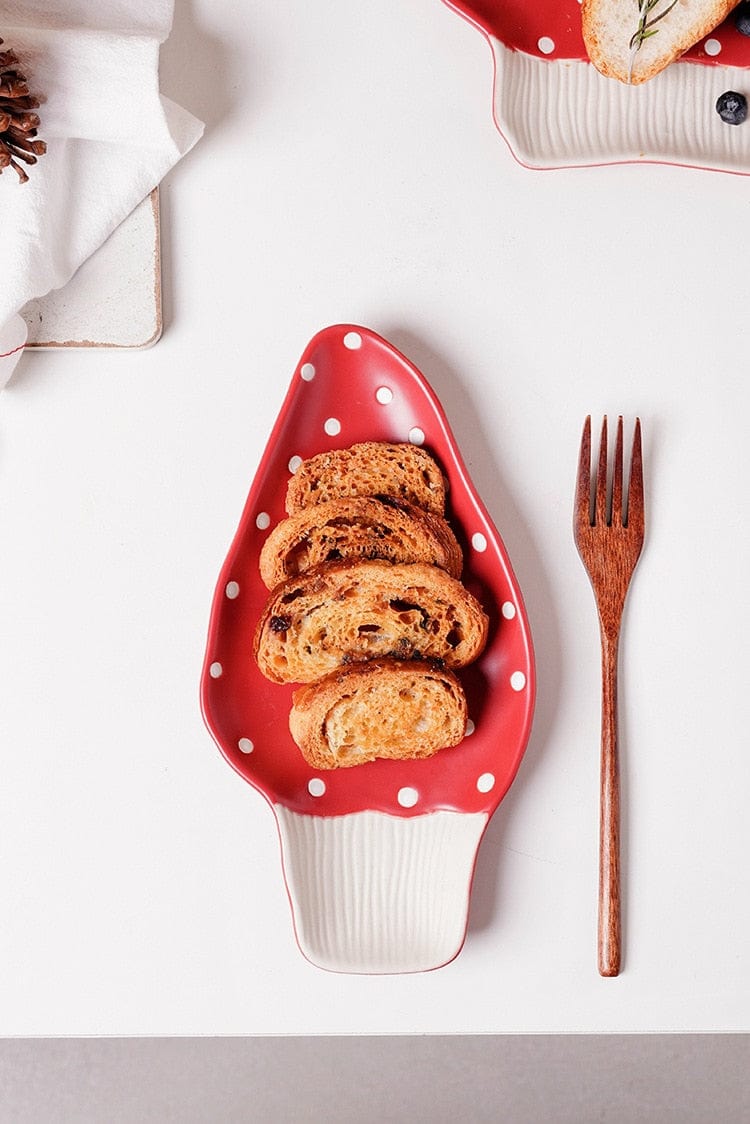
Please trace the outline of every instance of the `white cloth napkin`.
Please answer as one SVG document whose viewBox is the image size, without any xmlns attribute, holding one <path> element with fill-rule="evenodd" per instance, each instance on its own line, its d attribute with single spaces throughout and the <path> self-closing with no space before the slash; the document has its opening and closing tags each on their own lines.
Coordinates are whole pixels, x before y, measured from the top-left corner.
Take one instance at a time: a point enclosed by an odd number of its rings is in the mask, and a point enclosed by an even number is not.
<svg viewBox="0 0 750 1124">
<path fill-rule="evenodd" d="M 18 55 L 32 92 L 41 98 L 39 137 L 47 142 L 47 151 L 29 171 L 29 181 L 22 185 L 11 167 L 0 174 L 0 387 L 5 385 L 24 347 L 27 327 L 18 313 L 28 301 L 61 287 L 199 139 L 203 123 L 159 93 L 159 49 L 171 30 L 174 0 L 7 0 L 0 5 L 0 38 Z"/>
</svg>

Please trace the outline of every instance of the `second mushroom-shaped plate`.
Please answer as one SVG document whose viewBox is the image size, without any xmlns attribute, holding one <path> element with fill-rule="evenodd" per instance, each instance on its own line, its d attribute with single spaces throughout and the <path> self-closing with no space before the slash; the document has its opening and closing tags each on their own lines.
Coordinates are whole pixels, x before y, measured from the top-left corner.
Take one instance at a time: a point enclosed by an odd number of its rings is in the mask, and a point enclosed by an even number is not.
<svg viewBox="0 0 750 1124">
<path fill-rule="evenodd" d="M 226 759 L 270 804 L 279 828 L 284 876 L 291 904 L 295 934 L 302 953 L 317 966 L 340 972 L 387 973 L 422 971 L 441 966 L 456 957 L 464 942 L 475 859 L 485 827 L 516 775 L 531 730 L 535 691 L 532 643 L 522 597 L 502 541 L 470 479 L 439 401 L 420 372 L 383 338 L 360 326 L 336 325 L 318 333 L 302 354 L 258 469 L 214 594 L 201 687 L 202 710 L 208 727 Z M 259 554 L 270 529 L 285 517 L 286 484 L 303 459 L 324 451 L 372 440 L 421 444 L 438 462 L 448 482 L 448 518 L 465 552 L 463 582 L 482 604 L 490 619 L 488 644 L 477 662 L 459 671 L 469 706 L 469 729 L 462 743 L 423 760 L 379 760 L 353 767 L 317 771 L 305 762 L 288 729 L 293 686 L 273 684 L 261 675 L 252 654 L 254 632 L 269 594 L 259 576 Z"/>
<path fill-rule="evenodd" d="M 442 0 L 483 33 L 492 50 L 494 66 L 493 111 L 495 122 L 516 160 L 533 169 L 625 163 L 663 163 L 748 174 L 750 170 L 750 119 L 738 126 L 725 123 L 716 111 L 716 100 L 727 91 L 750 93 L 750 39 L 738 31 L 732 15 L 676 62 L 645 83 L 634 87 L 601 75 L 588 60 L 581 32 L 581 0 Z M 636 30 L 638 15 L 637 0 L 628 0 Z M 658 0 L 653 15 L 669 7 L 669 0 Z"/>
</svg>

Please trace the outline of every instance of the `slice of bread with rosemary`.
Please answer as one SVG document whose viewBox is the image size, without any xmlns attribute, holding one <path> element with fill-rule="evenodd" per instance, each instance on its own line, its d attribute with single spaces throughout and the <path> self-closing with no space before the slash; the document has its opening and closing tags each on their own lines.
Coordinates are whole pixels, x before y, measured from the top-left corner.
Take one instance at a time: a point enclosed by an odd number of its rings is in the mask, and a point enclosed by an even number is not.
<svg viewBox="0 0 750 1124">
<path fill-rule="evenodd" d="M 738 0 L 582 0 L 582 23 L 584 43 L 592 64 L 604 75 L 629 84 L 637 85 L 651 79 L 716 28 L 737 5 Z"/>
<path fill-rule="evenodd" d="M 306 761 L 315 769 L 332 769 L 364 764 L 379 758 L 396 760 L 429 758 L 440 750 L 457 745 L 464 737 L 467 721 L 467 704 L 461 684 L 452 672 L 423 661 L 402 661 L 388 659 L 350 665 L 295 691 L 289 721 L 292 736 Z"/>
</svg>

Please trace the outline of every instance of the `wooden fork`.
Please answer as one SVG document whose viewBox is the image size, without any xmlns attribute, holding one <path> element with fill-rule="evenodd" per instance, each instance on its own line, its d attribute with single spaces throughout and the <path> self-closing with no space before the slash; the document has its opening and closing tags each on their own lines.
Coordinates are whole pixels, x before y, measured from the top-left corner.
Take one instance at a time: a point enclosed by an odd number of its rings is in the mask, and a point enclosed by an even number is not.
<svg viewBox="0 0 750 1124">
<path fill-rule="evenodd" d="M 600 624 L 602 668 L 598 961 L 599 973 L 603 976 L 619 975 L 621 961 L 620 822 L 617 698 L 618 645 L 623 610 L 631 578 L 641 552 L 645 531 L 642 456 L 640 420 L 636 418 L 632 448 L 627 500 L 623 496 L 623 420 L 618 417 L 610 496 L 607 484 L 607 416 L 603 420 L 592 498 L 591 463 L 591 417 L 586 418 L 581 442 L 576 490 L 574 521 L 574 540 L 594 591 Z"/>
</svg>

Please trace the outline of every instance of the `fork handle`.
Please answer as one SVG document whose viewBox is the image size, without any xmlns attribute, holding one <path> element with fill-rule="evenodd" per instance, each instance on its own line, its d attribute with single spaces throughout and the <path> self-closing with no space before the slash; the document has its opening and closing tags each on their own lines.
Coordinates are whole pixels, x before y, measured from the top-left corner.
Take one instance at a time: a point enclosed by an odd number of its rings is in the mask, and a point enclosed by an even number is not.
<svg viewBox="0 0 750 1124">
<path fill-rule="evenodd" d="M 618 635 L 602 630 L 602 685 L 599 879 L 598 936 L 598 966 L 600 975 L 610 977 L 619 975 L 621 960 L 620 829 L 620 808 L 617 697 Z"/>
</svg>

